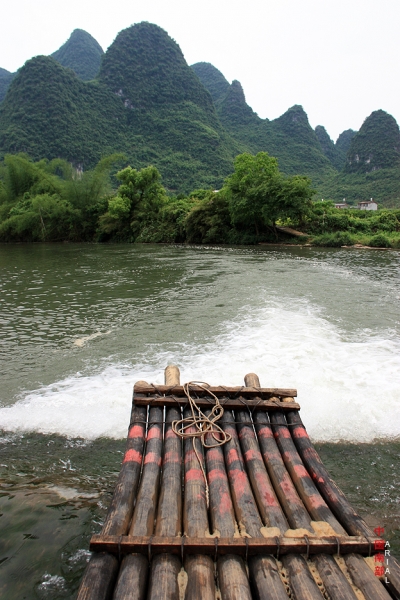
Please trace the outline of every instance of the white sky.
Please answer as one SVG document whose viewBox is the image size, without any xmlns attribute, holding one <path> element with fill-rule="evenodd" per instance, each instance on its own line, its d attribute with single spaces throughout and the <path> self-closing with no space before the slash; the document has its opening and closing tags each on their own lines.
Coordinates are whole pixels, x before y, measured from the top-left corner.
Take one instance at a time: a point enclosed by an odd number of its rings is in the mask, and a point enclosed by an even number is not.
<svg viewBox="0 0 400 600">
<path fill-rule="evenodd" d="M 334 141 L 343 130 L 351 128 L 357 130 L 373 110 L 384 109 L 400 121 L 400 0 L 241 0 L 205 0 L 195 2 L 188 0 L 115 0 L 100 3 L 94 0 L 70 0 L 60 3 L 49 0 L 20 0 L 15 4 L 7 3 L 1 9 L 0 66 L 13 72 L 32 56 L 52 53 L 64 43 L 76 27 L 87 30 L 106 51 L 120 30 L 143 20 L 158 24 L 179 44 L 189 65 L 201 61 L 210 62 L 222 72 L 228 80 L 238 79 L 242 83 L 248 104 L 263 118 L 275 119 L 296 103 L 303 105 L 312 126 L 323 124 Z"/>
</svg>

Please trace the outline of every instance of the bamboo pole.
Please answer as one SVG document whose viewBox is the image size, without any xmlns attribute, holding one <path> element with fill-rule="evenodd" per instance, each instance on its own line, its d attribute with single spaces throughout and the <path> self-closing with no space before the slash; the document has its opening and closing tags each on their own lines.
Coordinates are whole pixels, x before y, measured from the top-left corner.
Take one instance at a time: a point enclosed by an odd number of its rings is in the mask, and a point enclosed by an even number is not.
<svg viewBox="0 0 400 600">
<path fill-rule="evenodd" d="M 253 537 L 260 537 L 260 531 L 263 526 L 246 472 L 232 413 L 225 412 L 222 419 L 222 425 L 225 432 L 230 434 L 231 440 L 223 446 L 227 472 L 230 485 L 232 498 L 239 527 L 244 527 L 247 534 Z M 250 557 L 248 561 L 250 574 L 250 579 L 253 590 L 254 597 L 260 600 L 287 600 L 287 595 L 279 574 L 276 562 L 272 557 L 266 556 Z"/>
<path fill-rule="evenodd" d="M 335 600 L 357 600 L 357 597 L 350 584 L 336 562 L 333 557 L 323 554 L 321 554 L 316 556 L 313 560 L 317 567 L 319 573 L 329 596 Z"/>
<path fill-rule="evenodd" d="M 286 467 L 297 490 L 304 504 L 312 518 L 317 521 L 320 520 L 325 521 L 333 528 L 335 532 L 341 535 L 346 535 L 346 531 L 332 513 L 320 494 L 305 467 L 296 449 L 286 422 L 283 412 L 278 411 L 270 414 L 270 420 L 276 441 Z"/>
<path fill-rule="evenodd" d="M 158 496 L 162 446 L 162 427 L 163 413 L 160 408 L 151 408 L 149 412 L 148 429 L 146 439 L 146 449 L 141 480 L 136 503 L 129 532 L 129 536 L 151 535 L 154 530 L 154 522 Z M 114 600 L 143 600 L 146 591 L 148 560 L 139 554 L 133 554 L 123 558 L 118 579 L 114 594 Z"/>
<path fill-rule="evenodd" d="M 259 412 L 254 415 L 254 423 L 264 462 L 275 490 L 277 496 L 286 516 L 291 528 L 304 528 L 311 531 L 311 518 L 302 501 L 297 492 L 283 461 L 281 454 L 277 446 L 267 414 Z"/>
<path fill-rule="evenodd" d="M 236 516 L 239 526 L 245 528 L 247 533 L 252 537 L 260 537 L 260 531 L 263 526 L 253 494 L 247 474 L 236 429 L 234 415 L 226 410 L 221 420 L 224 431 L 231 436 L 231 440 L 223 445 L 226 467 L 230 485 L 232 498 Z"/>
<path fill-rule="evenodd" d="M 172 431 L 172 422 L 181 418 L 181 413 L 175 408 L 169 408 L 166 412 L 166 418 L 161 486 L 158 506 L 155 532 L 155 536 L 180 536 L 182 528 L 182 499 L 181 480 L 182 458 L 182 440 Z M 148 600 L 174 600 L 179 597 L 178 575 L 181 568 L 181 562 L 178 557 L 167 554 L 161 554 L 154 557 L 152 561 L 149 587 Z M 165 368 L 165 384 L 170 386 L 179 385 L 180 381 L 180 375 L 178 367 L 171 365 Z"/>
<path fill-rule="evenodd" d="M 137 407 L 133 404 L 125 452 L 121 468 L 115 488 L 112 500 L 102 531 L 103 535 L 125 535 L 128 530 L 129 524 L 132 517 L 134 502 L 141 470 L 143 450 L 145 438 L 147 409 L 143 407 Z"/>
<path fill-rule="evenodd" d="M 205 466 L 202 446 L 199 439 L 187 438 L 184 441 L 184 465 L 185 469 L 184 484 L 184 513 L 183 517 L 184 533 L 191 537 L 205 537 L 209 530 L 208 524 L 206 494 L 206 487 L 203 472 Z M 214 564 L 210 556 L 199 555 L 185 557 L 185 567 L 188 577 L 188 582 L 185 594 L 185 600 L 215 600 Z M 184 412 L 184 418 L 191 416 L 191 411 L 187 408 Z M 186 429 L 188 433 L 195 432 L 195 427 Z"/>
<path fill-rule="evenodd" d="M 102 529 L 102 535 L 125 535 L 128 530 L 130 520 L 132 516 L 135 496 L 141 471 L 147 411 L 147 407 L 136 407 L 133 403 L 124 457 L 114 492 L 111 504 Z M 118 568 L 118 562 L 115 563 L 115 558 L 103 554 L 91 557 L 84 574 L 77 596 L 77 600 L 96 600 L 101 597 L 101 590 L 107 590 L 109 585 L 107 578 L 108 576 L 113 586 Z M 141 384 L 148 385 L 143 380 Z"/>
<path fill-rule="evenodd" d="M 367 537 L 374 537 L 374 534 L 362 518 L 358 515 L 350 504 L 346 497 L 337 485 L 331 478 L 314 447 L 312 444 L 300 417 L 297 411 L 289 411 L 286 416 L 292 432 L 292 437 L 301 458 L 310 473 L 315 484 L 328 505 L 336 517 L 343 525 L 351 535 L 363 535 Z"/>
<path fill-rule="evenodd" d="M 223 449 L 220 445 L 206 450 L 206 461 L 210 500 L 209 513 L 213 533 L 222 537 L 233 538 L 235 534 L 235 515 L 229 488 L 229 484 L 225 468 Z M 219 556 L 217 562 L 219 585 L 223 600 L 252 600 L 251 592 L 244 561 L 239 556 L 227 555 L 223 557 Z M 211 444 L 215 441 L 210 433 L 206 438 L 206 443 Z M 207 410 L 204 414 L 209 415 L 211 411 Z"/>
<path fill-rule="evenodd" d="M 296 600 L 322 600 L 323 597 L 309 569 L 306 561 L 304 557 L 292 555 L 282 557 L 282 562 L 287 572 L 291 586 L 295 591 L 295 596 Z"/>
<path fill-rule="evenodd" d="M 263 523 L 269 527 L 277 527 L 283 532 L 288 529 L 288 523 L 276 496 L 262 458 L 249 413 L 243 410 L 236 411 L 237 429 L 242 451 L 252 488 Z"/>
<path fill-rule="evenodd" d="M 354 554 L 349 554 L 344 557 L 347 568 L 355 585 L 362 591 L 366 600 L 391 600 L 391 597 L 384 587 L 361 556 Z"/>
<path fill-rule="evenodd" d="M 286 516 L 291 527 L 297 528 L 302 527 L 311 530 L 311 520 L 298 495 L 283 462 L 282 458 L 272 434 L 267 415 L 258 411 L 254 416 L 255 423 L 260 423 L 255 425 L 257 436 L 263 455 L 264 462 L 282 506 L 286 509 Z M 291 584 L 296 590 L 296 600 L 321 600 L 321 594 L 303 558 L 290 554 L 284 557 L 284 564 L 287 568 Z M 244 380 L 247 387 L 260 388 L 260 382 L 257 374 L 251 373 L 245 376 Z M 282 530 L 282 525 L 286 530 L 286 523 L 277 526 Z"/>
<path fill-rule="evenodd" d="M 115 581 L 117 576 L 119 564 L 117 558 L 111 554 L 99 553 L 92 556 L 86 569 L 78 591 L 77 600 L 111 600 Z"/>
</svg>

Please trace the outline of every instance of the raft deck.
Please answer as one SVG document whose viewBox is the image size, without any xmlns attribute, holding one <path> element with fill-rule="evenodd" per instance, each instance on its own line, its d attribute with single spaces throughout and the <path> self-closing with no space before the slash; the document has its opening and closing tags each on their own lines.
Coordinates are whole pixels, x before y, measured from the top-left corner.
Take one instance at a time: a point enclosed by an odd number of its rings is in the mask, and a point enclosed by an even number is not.
<svg viewBox="0 0 400 600">
<path fill-rule="evenodd" d="M 383 577 L 375 576 L 375 570 L 385 552 L 385 544 L 353 509 L 344 495 L 330 477 L 313 446 L 300 418 L 296 389 L 261 388 L 257 375 L 247 374 L 244 387 L 213 387 L 200 384 L 180 385 L 178 367 L 169 366 L 165 371 L 165 385 L 155 385 L 140 381 L 134 385 L 133 405 L 125 454 L 110 508 L 101 533 L 92 537 L 90 547 L 93 552 L 78 593 L 77 600 L 144 600 L 216 600 L 286 600 L 290 598 L 300 600 L 381 600 L 400 599 L 400 566 L 391 556 Z M 202 435 L 195 423 L 188 421 L 194 415 L 188 396 L 208 419 L 216 416 L 214 433 Z M 213 408 L 218 403 L 224 410 Z"/>
</svg>

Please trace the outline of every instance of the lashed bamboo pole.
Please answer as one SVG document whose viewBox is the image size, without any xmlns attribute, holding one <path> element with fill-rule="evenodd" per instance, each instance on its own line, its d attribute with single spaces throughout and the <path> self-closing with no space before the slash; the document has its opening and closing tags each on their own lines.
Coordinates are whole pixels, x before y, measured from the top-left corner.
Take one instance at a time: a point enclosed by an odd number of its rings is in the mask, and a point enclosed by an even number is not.
<svg viewBox="0 0 400 600">
<path fill-rule="evenodd" d="M 146 449 L 140 486 L 129 532 L 130 536 L 151 535 L 154 530 L 154 522 L 159 486 L 162 446 L 162 426 L 163 414 L 161 408 L 151 408 L 149 412 L 148 429 L 146 439 Z M 114 600 L 143 600 L 146 588 L 148 561 L 143 555 L 133 554 L 123 558 L 118 579 L 114 594 Z"/>
<path fill-rule="evenodd" d="M 128 530 L 130 520 L 132 516 L 134 503 L 133 499 L 136 493 L 142 464 L 142 459 L 146 422 L 147 409 L 143 407 L 136 407 L 133 403 L 125 452 L 120 472 L 117 481 L 112 500 L 102 531 L 103 535 L 125 535 Z M 102 598 L 101 594 L 106 593 L 111 581 L 113 586 L 118 570 L 118 563 L 114 557 L 109 557 L 104 554 L 92 556 L 85 571 L 77 596 L 77 600 L 95 600 Z M 139 382 L 146 385 L 146 382 Z"/>
<path fill-rule="evenodd" d="M 357 597 L 350 584 L 333 558 L 324 554 L 319 554 L 313 560 L 317 567 L 319 573 L 330 598 L 337 600 L 357 600 Z"/>
<path fill-rule="evenodd" d="M 388 564 L 390 573 L 387 574 L 386 577 L 388 581 L 385 585 L 391 594 L 396 600 L 400 600 L 400 565 L 398 561 L 391 555 L 388 559 Z"/>
<path fill-rule="evenodd" d="M 338 518 L 350 535 L 364 535 L 367 539 L 375 536 L 371 529 L 359 515 L 355 511 L 338 485 L 333 481 L 312 444 L 299 414 L 297 411 L 288 411 L 286 415 L 287 422 L 291 427 L 293 440 L 302 459 L 313 479 L 321 494 L 334 514 Z M 388 581 L 387 587 L 393 597 L 400 600 L 400 565 L 392 556 L 389 560 L 389 572 L 386 577 Z"/>
<path fill-rule="evenodd" d="M 201 464 L 205 468 L 202 446 L 199 439 L 187 438 L 184 441 L 184 465 L 185 469 L 184 484 L 184 517 L 183 522 L 185 535 L 199 537 L 205 537 L 209 530 L 208 524 L 205 480 Z M 214 600 L 215 596 L 214 565 L 210 556 L 196 555 L 185 557 L 185 567 L 188 577 L 188 582 L 185 594 L 185 600 Z M 188 408 L 184 413 L 184 418 L 190 417 L 191 413 Z M 186 429 L 187 433 L 195 433 L 195 427 Z"/>
<path fill-rule="evenodd" d="M 374 535 L 372 531 L 365 522 L 355 511 L 343 493 L 337 485 L 331 478 L 328 472 L 322 462 L 310 439 L 299 415 L 297 411 L 291 411 L 286 414 L 286 418 L 292 433 L 292 437 L 298 452 L 303 462 L 307 468 L 316 486 L 333 513 L 351 535 L 363 535 L 367 537 L 373 537 Z"/>
<path fill-rule="evenodd" d="M 117 576 L 119 564 L 117 558 L 110 554 L 100 553 L 92 556 L 85 571 L 77 596 L 77 600 L 110 600 L 112 597 L 114 585 Z"/>
<path fill-rule="evenodd" d="M 175 408 L 169 408 L 166 412 L 166 421 L 164 439 L 164 447 L 161 484 L 155 532 L 155 536 L 179 536 L 182 529 L 182 500 L 181 479 L 182 457 L 182 441 L 172 430 L 172 422 L 181 418 L 181 413 Z M 161 554 L 155 556 L 152 561 L 149 587 L 148 600 L 174 600 L 179 597 L 178 575 L 181 568 L 181 562 L 179 558 L 170 554 Z M 178 367 L 171 365 L 165 369 L 165 384 L 170 386 L 179 385 L 180 381 L 180 375 Z"/>
<path fill-rule="evenodd" d="M 255 434 L 249 413 L 243 410 L 236 411 L 237 428 L 242 451 L 251 485 L 263 523 L 269 527 L 277 527 L 283 532 L 288 529 L 288 524 L 277 498 L 264 464 L 263 460 Z"/>
<path fill-rule="evenodd" d="M 293 555 L 290 555 L 282 557 L 282 562 L 287 572 L 291 586 L 295 591 L 295 596 L 296 600 L 322 600 L 323 597 L 309 569 L 306 560 L 302 557 Z"/>
<path fill-rule="evenodd" d="M 231 440 L 223 446 L 227 472 L 230 485 L 232 498 L 239 527 L 245 528 L 247 534 L 253 537 L 260 537 L 263 524 L 259 515 L 256 504 L 247 475 L 243 459 L 232 413 L 225 411 L 222 421 L 224 431 L 231 436 Z M 266 556 L 248 558 L 250 577 L 254 597 L 260 600 L 287 600 L 287 595 L 278 570 L 276 562 L 272 557 Z"/>
<path fill-rule="evenodd" d="M 213 533 L 223 537 L 235 537 L 235 516 L 225 467 L 223 450 L 221 446 L 206 449 L 206 461 L 210 500 L 209 513 Z M 219 584 L 222 600 L 252 600 L 251 592 L 244 561 L 239 556 L 227 555 L 223 557 L 219 556 L 217 563 Z M 216 441 L 210 433 L 206 438 L 206 442 L 209 446 Z M 208 417 L 210 410 L 205 412 Z M 220 435 L 216 434 L 217 439 Z"/>
<path fill-rule="evenodd" d="M 143 451 L 145 437 L 147 412 L 146 408 L 133 405 L 125 452 L 121 468 L 115 488 L 112 500 L 102 531 L 103 535 L 125 535 L 128 530 L 134 507 L 134 498 L 136 494 L 142 465 Z"/>
<path fill-rule="evenodd" d="M 344 559 L 348 570 L 354 583 L 362 592 L 364 594 L 365 600 L 391 600 L 391 597 L 384 587 L 361 556 L 354 554 L 348 554 Z"/>
<path fill-rule="evenodd" d="M 260 412 L 253 415 L 254 423 L 264 462 L 268 472 L 281 506 L 284 511 L 291 528 L 304 528 L 312 531 L 311 526 L 311 518 L 302 501 L 297 492 L 283 461 L 281 454 L 274 438 L 271 425 L 267 414 Z"/>
<path fill-rule="evenodd" d="M 342 535 L 346 535 L 346 531 L 335 517 L 323 499 L 306 469 L 298 453 L 290 434 L 283 412 L 279 411 L 270 414 L 270 418 L 275 438 L 286 467 L 297 490 L 302 500 L 313 520 L 319 520 L 326 521 L 333 528 L 335 532 Z"/>
<path fill-rule="evenodd" d="M 286 509 L 286 516 L 291 526 L 295 528 L 304 527 L 311 530 L 311 523 L 310 518 L 296 491 L 282 460 L 280 453 L 272 434 L 267 415 L 263 413 L 258 413 L 255 418 L 256 422 L 262 423 L 262 426 L 255 426 L 262 451 L 265 464 L 268 468 L 271 480 L 275 485 L 275 489 L 282 504 Z M 296 591 L 296 600 L 321 600 L 321 594 L 303 558 L 290 554 L 283 558 L 283 564 L 287 569 L 291 584 Z M 246 386 L 260 387 L 260 382 L 257 374 L 251 373 L 244 377 Z"/>
</svg>

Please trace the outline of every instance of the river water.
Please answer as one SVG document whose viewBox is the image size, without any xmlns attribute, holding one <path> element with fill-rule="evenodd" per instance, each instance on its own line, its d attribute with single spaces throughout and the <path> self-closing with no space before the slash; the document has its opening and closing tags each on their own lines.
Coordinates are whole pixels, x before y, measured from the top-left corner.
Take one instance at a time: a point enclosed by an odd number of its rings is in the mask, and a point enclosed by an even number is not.
<svg viewBox="0 0 400 600">
<path fill-rule="evenodd" d="M 264 387 L 297 387 L 302 418 L 326 465 L 355 506 L 371 525 L 383 525 L 397 555 L 400 549 L 400 252 L 288 247 L 201 247 L 138 245 L 0 245 L 1 324 L 0 417 L 0 525 L 4 534 L 0 541 L 0 596 L 7 598 L 73 598 L 88 555 L 89 536 L 100 529 L 120 465 L 131 406 L 132 386 L 137 379 L 162 384 L 165 365 L 175 363 L 181 369 L 181 381 L 199 380 L 214 384 L 242 385 L 245 373 L 257 372 Z"/>
</svg>

